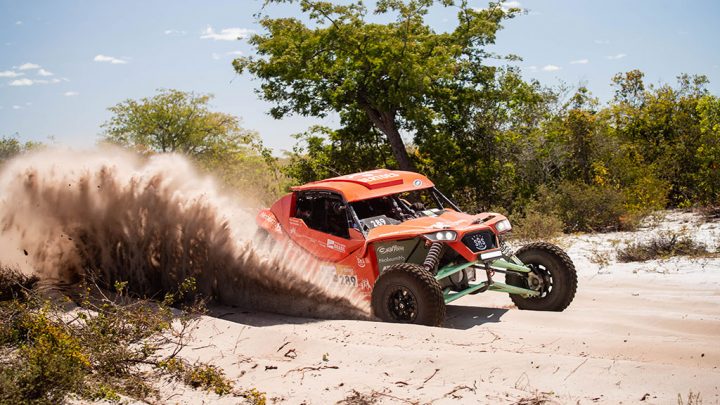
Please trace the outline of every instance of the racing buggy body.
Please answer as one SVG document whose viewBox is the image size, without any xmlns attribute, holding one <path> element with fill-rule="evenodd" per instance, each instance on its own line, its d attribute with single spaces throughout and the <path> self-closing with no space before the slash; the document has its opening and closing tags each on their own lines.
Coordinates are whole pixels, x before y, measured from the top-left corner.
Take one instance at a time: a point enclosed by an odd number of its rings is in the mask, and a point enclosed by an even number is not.
<svg viewBox="0 0 720 405">
<path fill-rule="evenodd" d="M 428 178 L 417 173 L 379 169 L 319 181 L 292 188 L 292 193 L 283 196 L 268 209 L 262 210 L 257 217 L 260 236 L 273 243 L 290 243 L 298 246 L 320 262 L 320 269 L 333 272 L 335 281 L 356 287 L 370 299 L 374 314 L 384 321 L 439 325 L 444 321 L 446 304 L 469 294 L 491 291 L 508 293 L 518 309 L 563 311 L 575 296 L 577 281 L 575 268 L 567 254 L 557 246 L 543 242 L 530 243 L 513 253 L 504 242 L 504 236 L 511 231 L 511 224 L 505 216 L 495 213 L 467 214 L 441 193 Z M 494 280 L 496 273 L 505 273 L 504 283 Z"/>
</svg>

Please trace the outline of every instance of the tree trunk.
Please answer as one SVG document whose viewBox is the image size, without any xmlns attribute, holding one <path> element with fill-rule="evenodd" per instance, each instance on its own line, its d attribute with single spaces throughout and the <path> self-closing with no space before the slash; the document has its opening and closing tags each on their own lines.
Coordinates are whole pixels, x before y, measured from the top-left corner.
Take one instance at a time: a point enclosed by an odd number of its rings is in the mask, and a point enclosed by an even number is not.
<svg viewBox="0 0 720 405">
<path fill-rule="evenodd" d="M 387 138 L 394 156 L 398 164 L 400 170 L 413 171 L 415 170 L 414 166 L 410 159 L 401 136 L 397 127 L 395 119 L 396 114 L 394 110 L 381 112 L 369 106 L 364 106 L 364 110 L 371 121 Z"/>
</svg>

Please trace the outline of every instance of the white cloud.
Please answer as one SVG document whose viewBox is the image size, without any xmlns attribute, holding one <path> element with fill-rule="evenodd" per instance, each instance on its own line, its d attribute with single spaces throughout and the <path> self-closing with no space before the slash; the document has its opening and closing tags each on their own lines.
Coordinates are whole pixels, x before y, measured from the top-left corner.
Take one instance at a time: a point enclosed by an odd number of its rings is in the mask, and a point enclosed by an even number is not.
<svg viewBox="0 0 720 405">
<path fill-rule="evenodd" d="M 71 97 L 78 96 L 79 94 L 79 92 L 73 91 L 68 91 L 62 94 L 67 97 Z"/>
<path fill-rule="evenodd" d="M 11 107 L 15 110 L 18 110 L 22 108 L 22 107 L 18 105 L 14 105 Z"/>
<path fill-rule="evenodd" d="M 619 54 L 607 56 L 607 59 L 612 60 L 618 60 L 623 58 L 627 56 L 627 55 L 623 53 L 619 53 Z"/>
<path fill-rule="evenodd" d="M 17 72 L 9 70 L 7 71 L 0 71 L 0 77 L 14 78 L 15 77 L 22 76 L 25 74 L 21 72 Z"/>
<path fill-rule="evenodd" d="M 219 60 L 223 58 L 224 57 L 226 57 L 231 56 L 229 57 L 239 56 L 245 54 L 241 51 L 237 50 L 238 51 L 230 51 L 223 53 L 222 54 L 213 52 L 211 56 L 213 60 Z"/>
<path fill-rule="evenodd" d="M 23 22 L 19 20 L 15 22 L 15 25 L 22 25 L 23 23 Z"/>
<path fill-rule="evenodd" d="M 515 8 L 523 10 L 523 8 L 520 2 L 518 1 L 507 1 L 505 2 L 500 4 L 501 8 L 505 11 L 507 11 L 512 8 Z"/>
<path fill-rule="evenodd" d="M 95 56 L 93 60 L 96 62 L 106 63 L 117 64 L 124 64 L 129 63 L 125 60 L 121 59 L 110 56 L 102 55 L 103 54 L 99 54 Z"/>
<path fill-rule="evenodd" d="M 585 59 L 581 59 L 570 61 L 570 64 L 587 64 L 589 63 L 589 59 L 583 58 Z"/>
<path fill-rule="evenodd" d="M 537 71 L 537 66 L 533 65 L 532 65 L 528 66 L 528 68 L 529 70 L 535 72 L 533 71 Z"/>
<path fill-rule="evenodd" d="M 212 26 L 209 26 L 202 32 L 201 39 L 210 39 L 217 40 L 232 41 L 248 37 L 251 34 L 255 32 L 249 29 L 243 28 L 227 28 L 221 29 L 219 33 L 215 32 Z"/>
<path fill-rule="evenodd" d="M 24 78 L 20 79 L 14 80 L 10 82 L 9 83 L 10 86 L 30 86 L 34 84 L 34 81 L 30 79 Z"/>
<path fill-rule="evenodd" d="M 55 75 L 53 73 L 42 68 L 36 73 L 41 76 L 51 76 Z"/>
<path fill-rule="evenodd" d="M 42 79 L 33 79 L 24 78 L 20 79 L 17 79 L 10 82 L 9 83 L 10 86 L 30 86 L 38 84 L 56 84 L 61 82 L 61 79 L 54 78 L 50 80 Z"/>
<path fill-rule="evenodd" d="M 555 65 L 550 64 L 543 67 L 542 70 L 547 72 L 551 72 L 560 70 L 561 68 Z"/>
<path fill-rule="evenodd" d="M 606 45 L 610 44 L 610 41 L 605 39 L 595 39 L 594 42 L 595 44 L 602 45 Z"/>
<path fill-rule="evenodd" d="M 33 63 L 26 63 L 21 65 L 17 68 L 20 70 L 28 70 L 37 69 L 41 68 L 41 66 Z"/>
<path fill-rule="evenodd" d="M 174 35 L 181 36 L 186 34 L 187 32 L 183 30 L 168 29 L 164 31 L 165 36 L 166 35 Z"/>
</svg>

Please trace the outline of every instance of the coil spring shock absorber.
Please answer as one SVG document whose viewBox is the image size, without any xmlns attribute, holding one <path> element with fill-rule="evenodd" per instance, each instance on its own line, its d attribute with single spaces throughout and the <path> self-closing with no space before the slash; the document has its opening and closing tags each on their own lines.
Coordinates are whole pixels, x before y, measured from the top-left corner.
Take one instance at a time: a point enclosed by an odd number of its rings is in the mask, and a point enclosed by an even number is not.
<svg viewBox="0 0 720 405">
<path fill-rule="evenodd" d="M 435 274 L 445 245 L 440 242 L 434 242 L 430 247 L 427 256 L 424 261 L 423 265 L 426 270 L 433 274 Z"/>
<path fill-rule="evenodd" d="M 513 250 L 509 247 L 505 241 L 504 237 L 500 236 L 499 235 L 500 247 L 502 252 L 504 256 L 509 257 L 515 256 Z"/>
</svg>

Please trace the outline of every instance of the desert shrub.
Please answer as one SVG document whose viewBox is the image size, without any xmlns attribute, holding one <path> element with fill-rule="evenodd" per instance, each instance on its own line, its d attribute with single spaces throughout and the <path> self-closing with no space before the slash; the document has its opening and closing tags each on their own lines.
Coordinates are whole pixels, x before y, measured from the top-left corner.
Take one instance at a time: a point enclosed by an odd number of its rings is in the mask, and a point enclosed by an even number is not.
<svg viewBox="0 0 720 405">
<path fill-rule="evenodd" d="M 597 231 L 607 231 L 621 229 L 623 224 L 622 218 L 627 217 L 629 213 L 623 205 L 624 199 L 621 192 L 612 188 L 595 185 L 589 185 L 579 182 L 565 181 L 554 189 L 541 188 L 538 194 L 538 205 L 543 213 L 554 213 L 563 223 L 565 232 L 586 231 L 590 232 Z"/>
<path fill-rule="evenodd" d="M 529 240 L 552 239 L 558 236 L 562 233 L 564 225 L 562 221 L 558 216 L 551 212 L 547 213 L 542 213 L 531 207 L 523 213 L 515 215 L 510 219 L 514 229 L 510 235 L 510 239 L 525 240 Z"/>
<path fill-rule="evenodd" d="M 617 259 L 621 262 L 635 262 L 666 258 L 677 256 L 705 256 L 710 254 L 704 244 L 697 242 L 686 236 L 682 236 L 675 234 L 669 235 L 660 235 L 644 242 L 633 243 L 617 251 Z"/>
<path fill-rule="evenodd" d="M 83 380 L 90 370 L 90 362 L 87 353 L 83 350 L 82 343 L 72 332 L 70 326 L 54 318 L 54 313 L 49 305 L 37 306 L 37 303 L 25 304 L 13 302 L 0 308 L 0 315 L 3 319 L 1 329 L 4 361 L 9 358 L 15 360 L 0 366 L 0 403 L 25 403 L 48 404 L 61 402 L 67 392 L 77 392 L 82 390 Z"/>
<path fill-rule="evenodd" d="M 37 277 L 24 275 L 19 269 L 12 267 L 0 264 L 0 301 L 8 300 L 14 298 L 24 295 L 25 292 L 31 290 L 38 280 Z"/>
<path fill-rule="evenodd" d="M 705 222 L 715 222 L 720 221 L 720 206 L 709 206 L 705 207 L 699 208 L 699 212 Z"/>
</svg>

